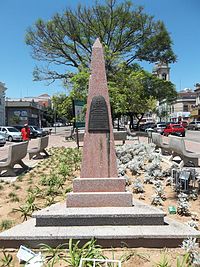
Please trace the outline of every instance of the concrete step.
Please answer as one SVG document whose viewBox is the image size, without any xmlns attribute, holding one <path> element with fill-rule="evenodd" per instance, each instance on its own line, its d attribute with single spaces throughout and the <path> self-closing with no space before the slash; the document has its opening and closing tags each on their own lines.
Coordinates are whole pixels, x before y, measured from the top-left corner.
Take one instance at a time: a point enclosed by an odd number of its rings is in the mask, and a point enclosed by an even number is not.
<svg viewBox="0 0 200 267">
<path fill-rule="evenodd" d="M 160 210 L 148 205 L 142 205 L 135 201 L 133 207 L 109 207 L 87 208 L 66 208 L 64 204 L 59 203 L 51 206 L 40 211 L 34 212 L 33 216 L 36 220 L 36 226 L 85 226 L 116 225 L 163 225 L 165 213 Z"/>
<path fill-rule="evenodd" d="M 181 223 L 165 218 L 165 225 L 156 225 L 122 226 L 72 226 L 61 227 L 60 226 L 44 227 L 46 226 L 36 227 L 36 219 L 33 218 L 6 231 L 0 233 L 0 248 L 17 248 L 21 245 L 29 246 L 31 248 L 38 248 L 41 243 L 44 243 L 54 247 L 58 246 L 60 244 L 68 243 L 71 238 L 74 240 L 80 240 L 82 245 L 83 244 L 92 238 L 97 239 L 97 244 L 101 245 L 105 248 L 125 246 L 123 245 L 130 247 L 149 247 L 147 248 L 179 247 L 182 241 L 190 236 L 195 238 L 200 237 L 200 232 L 193 229 Z"/>
</svg>

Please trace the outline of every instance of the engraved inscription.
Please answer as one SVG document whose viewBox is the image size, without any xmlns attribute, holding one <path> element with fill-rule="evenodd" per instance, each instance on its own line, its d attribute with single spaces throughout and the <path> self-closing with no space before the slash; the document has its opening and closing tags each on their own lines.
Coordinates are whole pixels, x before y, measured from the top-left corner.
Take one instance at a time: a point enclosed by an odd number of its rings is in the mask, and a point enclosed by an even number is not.
<svg viewBox="0 0 200 267">
<path fill-rule="evenodd" d="M 91 132 L 109 132 L 110 130 L 109 125 L 109 121 L 107 105 L 105 100 L 103 96 L 97 96 L 93 97 L 90 108 L 89 119 L 89 124 L 88 131 Z"/>
</svg>

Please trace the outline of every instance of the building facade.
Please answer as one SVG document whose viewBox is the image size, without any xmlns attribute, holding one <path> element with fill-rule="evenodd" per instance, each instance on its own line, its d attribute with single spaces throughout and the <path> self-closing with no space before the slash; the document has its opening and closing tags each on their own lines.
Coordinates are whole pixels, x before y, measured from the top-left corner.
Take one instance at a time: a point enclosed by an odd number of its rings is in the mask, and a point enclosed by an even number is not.
<svg viewBox="0 0 200 267">
<path fill-rule="evenodd" d="M 3 125 L 1 126 L 5 125 L 5 91 L 8 89 L 6 88 L 4 83 L 0 82 L 0 125 Z"/>
<path fill-rule="evenodd" d="M 170 119 L 170 107 L 166 101 L 165 99 L 162 101 L 158 101 L 157 104 L 157 114 L 155 114 L 155 121 L 159 122 L 160 121 L 169 121 Z M 168 81 L 170 81 L 170 69 L 167 63 L 157 62 L 159 63 L 156 63 L 153 69 L 152 74 L 158 78 L 161 79 Z"/>
<path fill-rule="evenodd" d="M 175 101 L 171 103 L 170 108 L 170 120 L 174 122 L 179 122 L 183 120 L 190 121 L 191 114 L 192 108 L 194 105 L 196 101 L 196 91 L 195 93 L 192 89 L 188 89 L 188 88 L 178 92 L 178 95 Z"/>
<path fill-rule="evenodd" d="M 22 125 L 26 123 L 30 124 L 28 125 L 33 125 L 41 127 L 42 126 L 43 116 L 43 107 L 37 103 L 33 101 L 25 101 L 21 99 L 21 100 L 16 99 L 16 100 L 6 98 L 6 125 L 12 126 L 13 125 Z"/>
<path fill-rule="evenodd" d="M 47 94 L 43 94 L 41 95 L 40 95 L 36 97 L 25 97 L 21 100 L 32 102 L 30 101 L 34 101 L 34 102 L 39 104 L 40 106 L 47 107 L 51 107 L 51 97 Z"/>
<path fill-rule="evenodd" d="M 194 90 L 196 94 L 196 99 L 195 103 L 192 107 L 191 114 L 191 119 L 196 121 L 200 121 L 200 83 L 196 83 L 195 86 L 195 90 Z"/>
<path fill-rule="evenodd" d="M 170 69 L 167 63 L 157 62 L 159 63 L 156 63 L 153 69 L 152 74 L 161 79 L 168 81 L 170 81 Z"/>
</svg>

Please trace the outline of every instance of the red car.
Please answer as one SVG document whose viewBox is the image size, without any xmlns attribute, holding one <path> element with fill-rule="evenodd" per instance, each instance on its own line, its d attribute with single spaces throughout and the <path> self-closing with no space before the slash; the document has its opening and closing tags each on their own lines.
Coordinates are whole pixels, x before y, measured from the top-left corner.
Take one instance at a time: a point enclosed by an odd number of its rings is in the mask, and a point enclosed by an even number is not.
<svg viewBox="0 0 200 267">
<path fill-rule="evenodd" d="M 185 137 L 185 129 L 182 125 L 178 124 L 171 124 L 171 123 L 167 125 L 163 132 L 164 135 L 167 136 L 171 134 L 171 135 L 182 136 L 180 137 Z"/>
</svg>

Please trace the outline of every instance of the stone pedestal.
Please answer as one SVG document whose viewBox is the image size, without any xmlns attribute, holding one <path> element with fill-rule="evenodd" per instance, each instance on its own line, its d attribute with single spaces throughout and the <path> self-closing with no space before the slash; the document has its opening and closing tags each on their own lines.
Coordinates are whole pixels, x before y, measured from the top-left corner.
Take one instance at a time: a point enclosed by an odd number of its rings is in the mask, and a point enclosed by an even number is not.
<svg viewBox="0 0 200 267">
<path fill-rule="evenodd" d="M 73 207 L 122 207 L 131 207 L 132 205 L 132 193 L 128 192 L 85 192 L 83 193 L 68 193 L 67 198 L 67 206 L 68 208 Z"/>
</svg>

